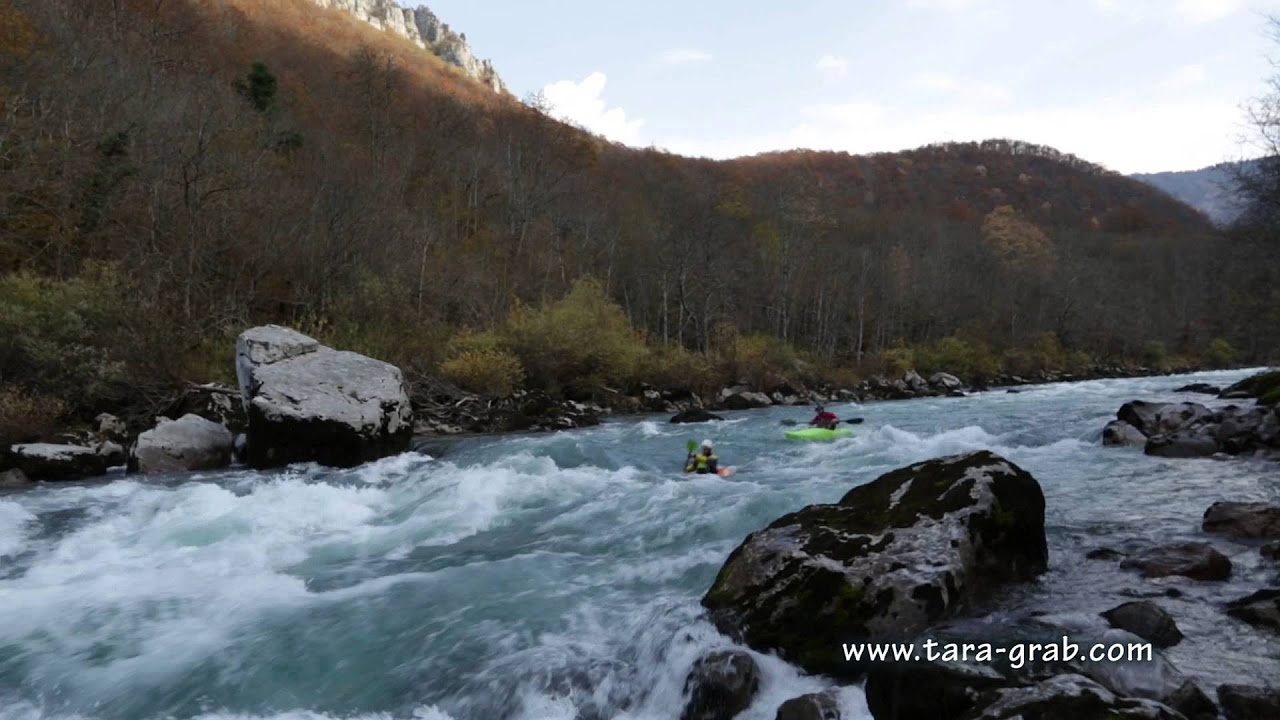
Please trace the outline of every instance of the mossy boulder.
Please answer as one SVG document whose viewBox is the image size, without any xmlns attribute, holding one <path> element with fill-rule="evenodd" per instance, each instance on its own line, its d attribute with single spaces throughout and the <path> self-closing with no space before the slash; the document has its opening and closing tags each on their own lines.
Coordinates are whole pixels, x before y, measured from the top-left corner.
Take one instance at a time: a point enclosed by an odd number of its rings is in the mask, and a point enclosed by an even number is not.
<svg viewBox="0 0 1280 720">
<path fill-rule="evenodd" d="M 729 557 L 702 602 L 720 630 L 761 651 L 773 651 L 809 672 L 858 678 L 865 667 L 845 660 L 841 644 L 869 640 L 908 639 L 931 624 L 953 615 L 1006 582 L 1032 579 L 1046 569 L 1047 549 L 1044 528 L 1045 499 L 1037 481 L 1023 469 L 992 453 L 984 451 L 930 460 L 894 471 L 848 492 L 837 504 L 807 506 L 748 536 Z"/>
<path fill-rule="evenodd" d="M 1221 392 L 1220 397 L 1229 399 L 1248 398 L 1257 398 L 1260 405 L 1276 406 L 1280 401 L 1280 370 L 1268 370 L 1240 381 L 1226 388 Z"/>
</svg>

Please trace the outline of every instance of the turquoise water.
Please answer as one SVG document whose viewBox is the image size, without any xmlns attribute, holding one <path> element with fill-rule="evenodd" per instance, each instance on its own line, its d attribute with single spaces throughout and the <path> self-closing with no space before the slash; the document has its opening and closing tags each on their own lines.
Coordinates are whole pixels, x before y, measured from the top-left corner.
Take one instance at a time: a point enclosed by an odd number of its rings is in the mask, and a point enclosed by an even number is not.
<svg viewBox="0 0 1280 720">
<path fill-rule="evenodd" d="M 1274 463 L 1237 460 L 1165 460 L 1099 445 L 1100 430 L 1122 402 L 1136 398 L 1221 402 L 1170 392 L 1188 381 L 1228 383 L 1247 372 L 1050 385 L 953 398 L 836 406 L 837 415 L 866 417 L 856 436 L 828 444 L 784 441 L 781 419 L 808 420 L 805 407 L 733 413 L 716 426 L 671 426 L 664 417 L 630 418 L 577 432 L 458 440 L 439 458 L 407 454 L 341 473 L 304 465 L 268 475 L 243 470 L 99 484 L 47 486 L 0 495 L 0 716 L 7 718 L 420 718 L 676 718 L 684 677 L 695 658 L 709 649 L 732 646 L 703 619 L 698 603 L 725 557 L 746 534 L 805 504 L 835 501 L 851 487 L 913 461 L 981 448 L 993 449 L 1035 474 L 1047 493 L 1051 570 L 1040 582 L 1009 592 L 994 619 L 1018 613 L 1095 614 L 1141 593 L 1176 585 L 1186 596 L 1160 599 L 1189 637 L 1169 657 L 1206 685 L 1280 676 L 1280 643 L 1225 617 L 1215 604 L 1265 586 L 1275 575 L 1253 548 L 1208 537 L 1237 564 L 1229 586 L 1148 582 L 1083 555 L 1099 545 L 1120 549 L 1149 541 L 1196 539 L 1202 511 L 1219 499 L 1280 501 L 1280 476 Z M 765 677 L 759 698 L 741 718 L 771 719 L 782 700 L 826 686 L 775 659 L 761 656 Z M 705 437 L 716 441 L 721 463 L 738 468 L 731 478 L 683 475 L 684 444 Z M 859 688 L 841 693 L 845 718 L 869 718 Z"/>
</svg>

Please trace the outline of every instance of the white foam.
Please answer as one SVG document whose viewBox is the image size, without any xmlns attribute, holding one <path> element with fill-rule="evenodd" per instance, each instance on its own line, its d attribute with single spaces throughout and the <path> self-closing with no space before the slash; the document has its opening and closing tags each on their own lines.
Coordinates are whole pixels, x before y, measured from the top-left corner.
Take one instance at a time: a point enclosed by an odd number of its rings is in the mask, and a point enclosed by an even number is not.
<svg viewBox="0 0 1280 720">
<path fill-rule="evenodd" d="M 10 501 L 0 501 L 0 557 L 15 555 L 23 550 L 27 534 L 36 519 L 34 515 L 20 505 Z"/>
</svg>

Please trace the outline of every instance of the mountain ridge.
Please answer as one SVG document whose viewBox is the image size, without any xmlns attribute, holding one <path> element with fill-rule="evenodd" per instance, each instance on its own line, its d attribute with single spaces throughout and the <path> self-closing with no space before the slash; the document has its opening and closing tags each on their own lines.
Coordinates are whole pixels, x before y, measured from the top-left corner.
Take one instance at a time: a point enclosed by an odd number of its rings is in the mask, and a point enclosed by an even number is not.
<svg viewBox="0 0 1280 720">
<path fill-rule="evenodd" d="M 1235 175 L 1241 168 L 1247 168 L 1257 161 L 1236 161 L 1220 163 L 1194 170 L 1147 173 L 1135 173 L 1128 176 L 1157 188 L 1199 210 L 1219 227 L 1227 227 L 1239 217 L 1243 208 L 1243 202 L 1238 196 Z"/>
</svg>

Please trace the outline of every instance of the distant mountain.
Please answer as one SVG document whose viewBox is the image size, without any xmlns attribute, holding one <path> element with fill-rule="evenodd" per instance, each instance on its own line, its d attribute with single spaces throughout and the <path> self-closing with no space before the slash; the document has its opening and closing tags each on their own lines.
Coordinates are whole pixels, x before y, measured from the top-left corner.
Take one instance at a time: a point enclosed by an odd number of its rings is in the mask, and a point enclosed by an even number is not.
<svg viewBox="0 0 1280 720">
<path fill-rule="evenodd" d="M 1225 226 L 1235 220 L 1242 210 L 1235 188 L 1234 173 L 1241 163 L 1222 163 L 1193 171 L 1179 171 L 1131 175 L 1135 179 L 1147 183 L 1202 211 L 1218 226 Z"/>
</svg>

